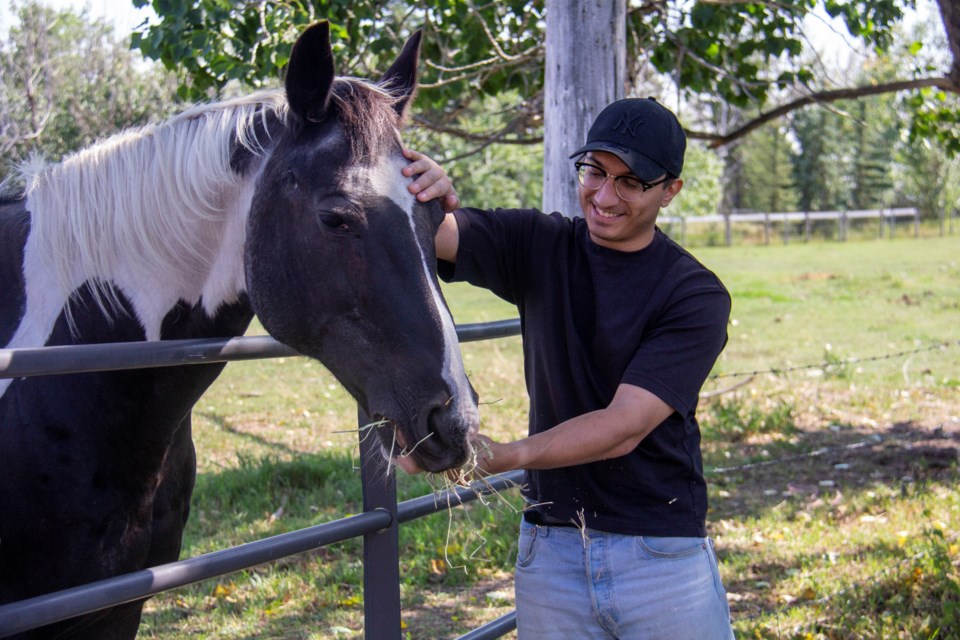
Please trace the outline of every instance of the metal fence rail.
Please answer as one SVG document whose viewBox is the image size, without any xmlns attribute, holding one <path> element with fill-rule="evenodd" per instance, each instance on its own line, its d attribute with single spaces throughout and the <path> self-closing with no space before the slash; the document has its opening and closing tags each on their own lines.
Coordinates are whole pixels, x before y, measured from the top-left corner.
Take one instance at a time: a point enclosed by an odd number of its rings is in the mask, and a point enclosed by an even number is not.
<svg viewBox="0 0 960 640">
<path fill-rule="evenodd" d="M 301 553 L 316 550 L 324 546 L 387 529 L 394 519 L 386 510 L 378 509 L 353 516 L 175 562 L 0 606 L 0 636 L 6 636 L 87 613 L 129 602 Z M 398 506 L 397 521 L 401 523 L 468 503 L 488 494 L 512 488 L 522 480 L 523 472 L 512 472 L 452 491 L 445 491 L 405 501 Z"/>
<path fill-rule="evenodd" d="M 230 338 L 111 343 L 20 349 L 0 349 L 0 379 L 29 376 L 148 368 L 297 356 L 302 355 L 268 335 Z M 520 328 L 519 318 L 486 323 L 466 324 L 457 327 L 457 336 L 462 343 L 518 335 Z"/>
<path fill-rule="evenodd" d="M 144 570 L 0 606 L 0 638 L 9 635 L 156 594 L 359 536 L 364 536 L 364 628 L 367 639 L 401 638 L 398 524 L 467 503 L 489 493 L 516 487 L 523 478 L 520 470 L 465 487 L 424 496 L 397 504 L 395 474 L 386 465 L 373 438 L 360 439 L 364 512 L 354 516 Z M 0 378 L 196 364 L 301 355 L 272 338 L 266 336 L 224 339 L 123 343 L 30 349 L 0 349 Z M 519 335 L 519 319 L 462 325 L 456 330 L 461 343 Z M 461 637 L 476 640 L 498 638 L 516 628 L 515 613 L 510 613 Z"/>
</svg>

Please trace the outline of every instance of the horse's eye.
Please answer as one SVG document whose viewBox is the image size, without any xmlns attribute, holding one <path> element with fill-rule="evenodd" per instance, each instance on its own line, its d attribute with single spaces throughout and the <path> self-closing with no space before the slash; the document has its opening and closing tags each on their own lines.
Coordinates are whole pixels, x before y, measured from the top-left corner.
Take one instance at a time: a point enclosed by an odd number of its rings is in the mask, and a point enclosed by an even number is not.
<svg viewBox="0 0 960 640">
<path fill-rule="evenodd" d="M 349 231 L 350 227 L 349 226 L 341 215 L 331 212 L 320 212 L 317 217 L 320 223 L 325 227 L 332 230 L 343 231 Z"/>
</svg>

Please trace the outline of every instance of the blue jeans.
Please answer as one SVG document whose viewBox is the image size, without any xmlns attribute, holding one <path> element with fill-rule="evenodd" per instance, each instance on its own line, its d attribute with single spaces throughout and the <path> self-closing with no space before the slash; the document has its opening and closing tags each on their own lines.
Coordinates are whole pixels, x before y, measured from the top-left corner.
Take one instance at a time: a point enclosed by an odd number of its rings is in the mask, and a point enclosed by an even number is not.
<svg viewBox="0 0 960 640">
<path fill-rule="evenodd" d="M 521 525 L 515 580 L 518 633 L 519 640 L 544 639 L 559 640 L 591 638 L 609 640 L 731 640 L 733 636 L 725 591 L 721 582 L 712 543 L 709 538 L 640 537 L 608 533 L 589 529 L 538 526 L 523 521 Z"/>
</svg>

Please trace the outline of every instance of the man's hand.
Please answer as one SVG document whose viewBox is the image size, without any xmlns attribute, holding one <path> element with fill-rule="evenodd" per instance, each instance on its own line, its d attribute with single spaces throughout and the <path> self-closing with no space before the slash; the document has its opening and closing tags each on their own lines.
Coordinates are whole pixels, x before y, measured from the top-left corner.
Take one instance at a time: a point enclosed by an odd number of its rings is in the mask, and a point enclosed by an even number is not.
<svg viewBox="0 0 960 640">
<path fill-rule="evenodd" d="M 424 202 L 437 198 L 441 199 L 441 205 L 445 213 L 451 213 L 460 207 L 460 201 L 453 187 L 452 182 L 440 165 L 427 156 L 411 149 L 403 149 L 403 155 L 412 162 L 402 169 L 402 174 L 407 177 L 418 176 L 407 188 L 419 201 Z"/>
<path fill-rule="evenodd" d="M 472 439 L 471 443 L 475 451 L 475 458 L 468 461 L 465 466 L 443 472 L 449 480 L 457 484 L 465 485 L 474 479 L 505 472 L 513 469 L 508 461 L 514 443 L 498 443 L 483 434 L 475 434 Z M 412 475 L 423 472 L 412 456 L 402 454 L 394 456 L 393 460 L 397 467 Z"/>
<path fill-rule="evenodd" d="M 493 447 L 499 445 L 487 437 L 476 433 L 471 440 L 471 445 L 475 451 L 475 456 L 467 461 L 463 467 L 449 470 L 443 473 L 449 481 L 460 486 L 466 486 L 474 480 L 491 475 L 487 467 L 494 456 Z"/>
</svg>

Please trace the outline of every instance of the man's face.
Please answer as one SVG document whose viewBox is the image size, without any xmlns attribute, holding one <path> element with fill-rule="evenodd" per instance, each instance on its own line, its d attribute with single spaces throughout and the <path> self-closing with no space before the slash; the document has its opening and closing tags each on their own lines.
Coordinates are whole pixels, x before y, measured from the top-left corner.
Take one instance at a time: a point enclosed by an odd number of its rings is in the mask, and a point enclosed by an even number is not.
<svg viewBox="0 0 960 640">
<path fill-rule="evenodd" d="M 634 176 L 625 163 L 613 154 L 601 151 L 587 152 L 583 160 L 600 168 L 610 176 L 599 189 L 591 190 L 578 184 L 578 199 L 592 239 L 598 245 L 621 251 L 635 251 L 646 247 L 653 239 L 656 220 L 660 208 L 668 205 L 682 187 L 682 180 L 678 179 L 668 184 L 660 184 L 646 191 L 635 201 L 625 201 L 617 193 L 613 177 Z"/>
</svg>

